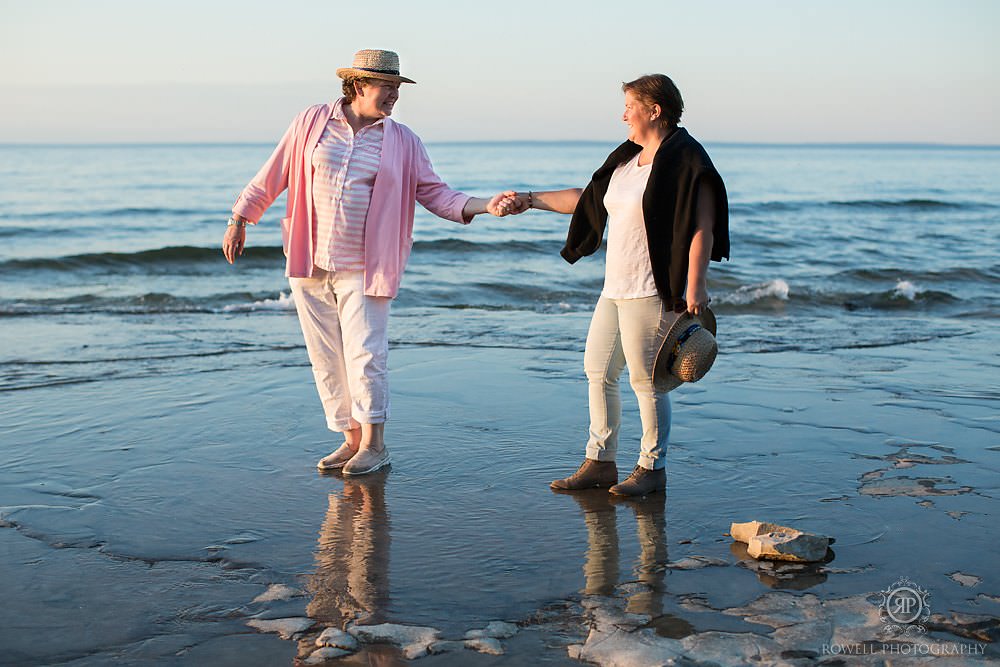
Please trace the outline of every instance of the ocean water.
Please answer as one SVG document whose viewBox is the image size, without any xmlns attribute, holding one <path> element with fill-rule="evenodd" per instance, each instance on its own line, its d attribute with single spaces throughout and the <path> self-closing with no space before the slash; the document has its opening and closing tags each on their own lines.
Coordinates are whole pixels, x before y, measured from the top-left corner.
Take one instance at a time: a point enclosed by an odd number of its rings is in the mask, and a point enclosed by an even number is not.
<svg viewBox="0 0 1000 667">
<path fill-rule="evenodd" d="M 157 373 L 186 373 L 193 367 L 237 363 L 246 353 L 299 347 L 283 264 L 278 227 L 283 197 L 248 234 L 248 251 L 234 268 L 225 264 L 218 249 L 229 205 L 271 149 L 266 145 L 0 147 L 0 332 L 8 343 L 0 353 L 0 391 Z M 733 259 L 711 265 L 709 287 L 720 320 L 722 353 L 885 346 L 966 333 L 981 319 L 995 319 L 1000 312 L 998 243 L 1000 150 L 988 148 L 900 147 L 707 146 L 729 189 Z M 468 228 L 438 219 L 418 207 L 412 258 L 393 314 L 391 345 L 466 345 L 581 350 L 585 323 L 603 283 L 601 254 L 569 266 L 558 256 L 569 218 L 539 211 L 499 220 L 480 215 Z M 541 189 L 583 186 L 612 143 L 438 144 L 428 147 L 436 168 L 453 187 L 481 196 L 502 188 Z"/>
<path fill-rule="evenodd" d="M 231 267 L 219 249 L 230 204 L 272 149 L 267 145 L 105 146 L 0 146 L 0 564 L 0 664 L 284 664 L 312 649 L 250 632 L 249 617 L 303 615 L 334 626 L 358 610 L 380 620 L 435 626 L 452 639 L 497 618 L 531 624 L 558 603 L 640 582 L 651 595 L 633 594 L 628 608 L 653 616 L 656 632 L 762 631 L 728 613 L 692 612 L 692 599 L 717 610 L 745 604 L 773 588 L 829 598 L 882 590 L 903 575 L 934 591 L 934 612 L 1000 613 L 994 522 L 1000 450 L 996 378 L 1000 272 L 1000 149 L 911 146 L 808 147 L 707 144 L 731 197 L 732 260 L 711 265 L 708 286 L 719 321 L 720 357 L 708 378 L 674 393 L 667 498 L 654 503 L 612 504 L 606 494 L 568 497 L 550 492 L 546 481 L 573 471 L 586 438 L 585 334 L 604 276 L 600 254 L 569 266 L 559 256 L 569 217 L 538 212 L 500 219 L 480 215 L 469 227 L 443 221 L 418 208 L 413 254 L 390 323 L 393 417 L 386 429 L 394 467 L 376 479 L 348 480 L 316 474 L 312 463 L 340 443 L 326 432 L 285 278 L 278 228 L 282 199 L 248 233 L 248 252 Z M 582 187 L 613 143 L 429 144 L 436 170 L 454 187 L 480 196 L 506 189 Z M 754 569 L 725 535 L 730 523 L 760 517 L 837 536 L 835 561 L 803 575 Z M 639 434 L 637 410 L 626 388 L 620 470 L 628 470 Z M 276 582 L 301 589 L 304 596 L 270 607 L 252 600 Z M 519 654 L 566 660 L 565 638 L 547 636 Z M 667 566 L 690 555 L 728 563 L 688 572 Z M 951 574 L 980 578 L 970 590 Z"/>
</svg>

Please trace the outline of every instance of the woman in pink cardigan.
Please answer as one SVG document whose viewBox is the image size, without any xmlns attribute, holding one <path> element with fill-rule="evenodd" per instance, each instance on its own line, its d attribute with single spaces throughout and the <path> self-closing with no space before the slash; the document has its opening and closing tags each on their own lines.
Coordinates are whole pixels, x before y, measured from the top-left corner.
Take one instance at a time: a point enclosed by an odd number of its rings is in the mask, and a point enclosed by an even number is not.
<svg viewBox="0 0 1000 667">
<path fill-rule="evenodd" d="M 346 434 L 344 444 L 318 462 L 320 470 L 341 470 L 346 475 L 366 474 L 387 466 L 390 459 L 383 439 L 384 423 L 389 416 L 387 324 L 391 300 L 395 297 L 411 250 L 415 202 L 443 218 L 467 225 L 477 213 L 503 214 L 511 193 L 498 194 L 490 200 L 471 197 L 448 187 L 434 171 L 421 140 L 408 128 L 389 119 L 402 83 L 416 83 L 400 75 L 397 53 L 380 50 L 363 50 L 356 53 L 352 67 L 337 69 L 345 95 L 333 103 L 311 106 L 295 118 L 270 157 L 234 203 L 222 250 L 232 264 L 245 248 L 245 225 L 255 224 L 280 193 L 288 189 L 286 216 L 281 221 L 286 270 L 329 429 Z"/>
</svg>

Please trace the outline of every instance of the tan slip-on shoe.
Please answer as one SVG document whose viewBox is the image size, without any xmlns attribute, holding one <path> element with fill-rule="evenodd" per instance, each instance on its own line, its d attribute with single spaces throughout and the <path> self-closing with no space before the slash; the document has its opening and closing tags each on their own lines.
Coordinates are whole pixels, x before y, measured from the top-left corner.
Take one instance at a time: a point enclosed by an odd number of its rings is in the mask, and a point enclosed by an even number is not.
<svg viewBox="0 0 1000 667">
<path fill-rule="evenodd" d="M 637 465 L 627 479 L 622 482 L 611 487 L 608 492 L 620 496 L 643 496 L 653 493 L 665 491 L 665 468 L 650 470 Z"/>
<path fill-rule="evenodd" d="M 595 488 L 608 488 L 617 483 L 617 468 L 614 461 L 599 461 L 591 459 L 586 459 L 573 475 L 563 479 L 555 480 L 550 483 L 550 488 L 558 490 L 577 490 Z"/>
<path fill-rule="evenodd" d="M 351 449 L 348 443 L 344 442 L 337 450 L 323 458 L 317 464 L 317 468 L 322 471 L 339 470 L 356 454 L 355 450 Z"/>
<path fill-rule="evenodd" d="M 376 452 L 370 449 L 361 450 L 356 454 L 343 466 L 342 471 L 344 475 L 362 475 L 374 472 L 390 464 L 390 456 L 387 448 L 385 447 Z"/>
</svg>

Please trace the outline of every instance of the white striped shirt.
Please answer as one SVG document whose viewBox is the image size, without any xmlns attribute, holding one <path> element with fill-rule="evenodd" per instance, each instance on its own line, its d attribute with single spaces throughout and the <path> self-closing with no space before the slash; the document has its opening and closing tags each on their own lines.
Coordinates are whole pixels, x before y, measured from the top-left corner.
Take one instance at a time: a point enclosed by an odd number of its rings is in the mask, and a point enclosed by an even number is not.
<svg viewBox="0 0 1000 667">
<path fill-rule="evenodd" d="M 384 127 L 381 120 L 363 128 L 355 135 L 343 112 L 341 99 L 336 105 L 312 156 L 313 178 L 313 224 L 316 241 L 314 264 L 327 271 L 364 270 L 364 243 L 365 223 L 376 175 L 380 164 Z"/>
</svg>

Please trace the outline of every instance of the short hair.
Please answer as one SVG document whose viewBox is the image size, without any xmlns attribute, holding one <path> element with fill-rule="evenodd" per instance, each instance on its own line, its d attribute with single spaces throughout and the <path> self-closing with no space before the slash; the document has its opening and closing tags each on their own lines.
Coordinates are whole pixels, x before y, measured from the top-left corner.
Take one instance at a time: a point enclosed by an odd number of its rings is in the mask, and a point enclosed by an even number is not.
<svg viewBox="0 0 1000 667">
<path fill-rule="evenodd" d="M 371 81 L 371 77 L 361 77 L 354 75 L 349 75 L 342 80 L 342 89 L 345 99 L 345 103 L 349 104 L 353 102 L 357 95 L 354 84 L 359 82 L 362 86 L 369 85 Z"/>
<path fill-rule="evenodd" d="M 632 81 L 623 83 L 622 92 L 629 92 L 647 107 L 651 107 L 655 104 L 659 105 L 662 110 L 663 122 L 672 127 L 676 126 L 679 122 L 684 108 L 682 96 L 678 88 L 668 76 L 661 74 L 651 74 L 642 76 Z"/>
</svg>

